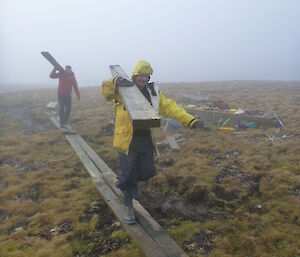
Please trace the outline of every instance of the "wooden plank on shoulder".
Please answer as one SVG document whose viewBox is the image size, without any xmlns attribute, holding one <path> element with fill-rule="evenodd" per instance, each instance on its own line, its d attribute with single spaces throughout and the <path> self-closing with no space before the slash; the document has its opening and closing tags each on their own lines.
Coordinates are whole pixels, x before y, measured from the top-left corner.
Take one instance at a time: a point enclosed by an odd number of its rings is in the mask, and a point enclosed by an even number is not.
<svg viewBox="0 0 300 257">
<path fill-rule="evenodd" d="M 143 128 L 160 127 L 160 117 L 158 113 L 154 111 L 151 105 L 137 87 L 133 86 L 134 87 L 119 87 L 118 89 L 121 96 L 126 109 L 128 111 L 130 118 L 132 122 L 133 128 Z M 131 81 L 131 79 L 124 71 L 119 65 L 110 65 L 111 74 L 115 77 L 121 77 Z"/>
<path fill-rule="evenodd" d="M 65 72 L 64 68 L 59 64 L 49 52 L 41 52 L 41 53 L 55 68 L 61 72 Z"/>
</svg>

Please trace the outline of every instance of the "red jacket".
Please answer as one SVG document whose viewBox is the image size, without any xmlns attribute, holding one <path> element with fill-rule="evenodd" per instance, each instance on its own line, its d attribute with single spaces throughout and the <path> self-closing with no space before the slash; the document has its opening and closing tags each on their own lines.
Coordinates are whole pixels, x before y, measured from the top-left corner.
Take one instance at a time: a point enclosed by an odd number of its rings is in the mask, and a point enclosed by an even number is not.
<svg viewBox="0 0 300 257">
<path fill-rule="evenodd" d="M 50 74 L 50 78 L 55 79 L 59 78 L 58 93 L 58 94 L 65 95 L 71 95 L 72 91 L 72 87 L 74 87 L 75 92 L 78 98 L 80 97 L 80 95 L 76 79 L 73 72 L 71 73 L 64 73 L 52 71 Z"/>
</svg>

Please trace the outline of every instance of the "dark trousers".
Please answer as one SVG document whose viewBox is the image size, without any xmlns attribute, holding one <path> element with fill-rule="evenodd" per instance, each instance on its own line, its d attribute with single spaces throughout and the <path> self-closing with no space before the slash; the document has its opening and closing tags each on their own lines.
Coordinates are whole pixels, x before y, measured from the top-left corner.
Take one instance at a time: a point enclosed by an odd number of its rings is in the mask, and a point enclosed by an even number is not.
<svg viewBox="0 0 300 257">
<path fill-rule="evenodd" d="M 71 96 L 67 95 L 64 95 L 58 94 L 59 109 L 59 113 L 60 123 L 61 125 L 65 125 L 66 124 L 71 112 Z"/>
<path fill-rule="evenodd" d="M 130 146 L 129 150 L 129 154 L 127 155 L 123 153 L 119 153 L 121 168 L 121 172 L 120 177 L 117 183 L 117 187 L 119 187 L 122 191 L 134 189 L 139 181 L 144 181 L 149 179 L 155 175 L 156 171 L 154 164 L 153 147 L 151 137 L 133 137 Z"/>
</svg>

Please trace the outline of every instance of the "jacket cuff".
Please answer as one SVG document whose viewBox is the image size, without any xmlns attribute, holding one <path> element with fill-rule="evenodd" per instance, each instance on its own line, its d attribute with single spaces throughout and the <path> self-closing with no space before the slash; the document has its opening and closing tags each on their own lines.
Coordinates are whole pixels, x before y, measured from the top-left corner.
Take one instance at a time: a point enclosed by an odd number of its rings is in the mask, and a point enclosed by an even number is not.
<svg viewBox="0 0 300 257">
<path fill-rule="evenodd" d="M 198 120 L 194 118 L 188 123 L 188 127 L 190 128 L 194 125 L 193 124 Z"/>
</svg>

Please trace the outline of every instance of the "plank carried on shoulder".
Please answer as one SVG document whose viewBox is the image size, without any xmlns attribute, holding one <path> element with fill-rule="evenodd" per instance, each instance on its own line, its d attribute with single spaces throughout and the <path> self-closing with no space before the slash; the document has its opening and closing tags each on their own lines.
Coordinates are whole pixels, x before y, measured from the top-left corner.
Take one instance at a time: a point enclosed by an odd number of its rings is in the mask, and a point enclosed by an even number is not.
<svg viewBox="0 0 300 257">
<path fill-rule="evenodd" d="M 63 67 L 59 64 L 49 52 L 44 52 L 46 51 L 40 53 L 55 67 L 55 68 L 61 72 L 64 72 L 65 71 Z"/>
<path fill-rule="evenodd" d="M 132 122 L 133 128 L 143 128 L 160 127 L 160 117 L 158 113 L 154 111 L 153 107 L 151 105 L 140 91 L 135 85 L 131 87 L 119 87 L 118 89 L 124 103 L 125 107 L 129 114 L 130 118 Z M 110 65 L 110 71 L 114 77 L 121 77 L 130 81 L 131 79 L 124 71 L 119 65 Z"/>
</svg>

